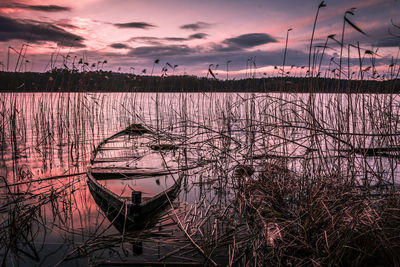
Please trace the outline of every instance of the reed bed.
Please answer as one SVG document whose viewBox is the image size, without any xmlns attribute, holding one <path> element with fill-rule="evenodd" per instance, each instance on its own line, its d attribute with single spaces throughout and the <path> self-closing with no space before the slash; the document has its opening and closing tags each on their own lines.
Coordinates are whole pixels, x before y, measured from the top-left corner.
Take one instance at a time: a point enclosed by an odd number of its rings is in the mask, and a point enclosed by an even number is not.
<svg viewBox="0 0 400 267">
<path fill-rule="evenodd" d="M 398 218 L 398 147 L 399 100 L 396 95 L 346 94 L 193 94 L 102 94 L 60 93 L 29 96 L 18 94 L 2 94 L 3 116 L 2 147 L 11 147 L 12 154 L 2 149 L 4 170 L 1 188 L 5 197 L 1 200 L 2 228 L 1 240 L 7 260 L 23 258 L 28 261 L 46 262 L 46 241 L 58 231 L 63 249 L 52 263 L 62 265 L 72 260 L 85 260 L 95 264 L 98 256 L 115 261 L 155 261 L 146 255 L 134 256 L 135 247 L 127 244 L 141 242 L 147 247 L 162 247 L 158 260 L 165 262 L 185 261 L 189 258 L 198 264 L 261 265 L 310 265 L 353 264 L 364 265 L 372 262 L 380 264 L 397 264 L 398 236 L 395 224 Z M 180 157 L 181 175 L 185 176 L 181 195 L 158 223 L 143 231 L 140 240 L 134 237 L 139 233 L 117 233 L 96 208 L 86 188 L 84 173 L 90 152 L 101 139 L 132 123 L 140 123 L 158 133 L 154 136 L 184 149 Z M 38 239 L 42 242 L 39 249 L 35 247 Z"/>
</svg>

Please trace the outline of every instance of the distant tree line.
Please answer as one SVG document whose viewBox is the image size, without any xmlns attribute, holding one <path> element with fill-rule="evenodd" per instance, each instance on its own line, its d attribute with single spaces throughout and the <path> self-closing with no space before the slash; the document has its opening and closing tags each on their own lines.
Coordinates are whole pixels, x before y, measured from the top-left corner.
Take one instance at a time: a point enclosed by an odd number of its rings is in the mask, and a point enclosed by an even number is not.
<svg viewBox="0 0 400 267">
<path fill-rule="evenodd" d="M 165 77 L 136 75 L 132 74 L 99 71 L 87 72 L 73 72 L 65 70 L 58 70 L 50 72 L 42 73 L 27 72 L 23 73 L 19 72 L 0 72 L 0 91 L 5 92 L 287 92 L 300 93 L 305 92 L 328 93 L 400 93 L 400 79 L 380 81 L 374 80 L 340 80 L 328 78 L 275 77 L 273 78 L 250 78 L 238 80 L 220 80 L 186 75 L 182 76 L 169 76 Z"/>
</svg>

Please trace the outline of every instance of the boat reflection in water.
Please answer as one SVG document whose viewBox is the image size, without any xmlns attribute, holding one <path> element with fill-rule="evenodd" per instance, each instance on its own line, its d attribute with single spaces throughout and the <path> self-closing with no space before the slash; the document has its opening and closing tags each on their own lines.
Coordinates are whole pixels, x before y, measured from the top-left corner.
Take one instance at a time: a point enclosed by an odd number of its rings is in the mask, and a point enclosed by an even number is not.
<svg viewBox="0 0 400 267">
<path fill-rule="evenodd" d="M 154 225 L 159 217 L 166 208 L 171 206 L 172 202 L 179 193 L 183 176 L 178 174 L 178 164 L 177 159 L 178 147 L 169 143 L 160 143 L 160 140 L 155 140 L 152 133 L 139 124 L 135 124 L 122 131 L 106 139 L 93 151 L 90 165 L 87 172 L 89 189 L 95 201 L 111 223 L 121 232 L 142 229 Z M 140 253 L 141 245 L 134 243 L 135 251 Z"/>
</svg>

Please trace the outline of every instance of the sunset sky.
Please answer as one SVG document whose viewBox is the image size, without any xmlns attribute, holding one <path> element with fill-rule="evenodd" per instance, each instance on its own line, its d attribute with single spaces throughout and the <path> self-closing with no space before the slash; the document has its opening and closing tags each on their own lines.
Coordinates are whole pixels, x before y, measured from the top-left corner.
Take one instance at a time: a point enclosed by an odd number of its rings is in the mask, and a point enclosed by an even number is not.
<svg viewBox="0 0 400 267">
<path fill-rule="evenodd" d="M 184 0 L 136 0 L 132 1 L 124 0 L 38 0 L 20 1 L 0 0 L 0 60 L 3 64 L 0 68 L 6 69 L 8 51 L 10 51 L 9 69 L 14 70 L 22 44 L 29 44 L 26 53 L 27 63 L 20 70 L 44 72 L 49 69 L 52 54 L 54 67 L 63 67 L 63 57 L 69 56 L 65 63 L 70 68 L 74 59 L 77 66 L 80 58 L 91 64 L 107 60 L 103 67 L 104 70 L 140 73 L 145 68 L 150 72 L 155 59 L 160 59 L 154 70 L 155 74 L 159 75 L 166 62 L 177 66 L 176 73 L 180 75 L 184 73 L 202 76 L 206 75 L 209 64 L 220 65 L 218 72 L 221 78 L 225 75 L 227 61 L 231 61 L 229 65 L 229 72 L 232 77 L 243 77 L 248 59 L 253 58 L 256 63 L 258 76 L 264 73 L 273 74 L 275 66 L 282 65 L 287 29 L 292 28 L 289 34 L 289 39 L 286 66 L 301 66 L 308 65 L 308 52 L 314 19 L 319 1 L 314 0 L 294 1 L 248 0 L 200 0 L 196 1 Z M 322 45 L 329 34 L 336 34 L 335 38 L 340 41 L 344 12 L 354 7 L 354 16 L 348 15 L 349 19 L 363 30 L 368 36 L 359 33 L 346 24 L 345 43 L 355 45 L 359 40 L 361 48 L 376 51 L 376 64 L 386 66 L 391 63 L 392 55 L 396 59 L 400 42 L 400 0 L 366 0 L 348 1 L 340 0 L 332 1 L 326 0 L 326 7 L 321 8 L 313 45 Z M 339 45 L 330 39 L 323 63 L 326 67 L 333 56 L 338 63 Z M 350 57 L 355 57 L 358 53 L 356 48 L 351 48 Z M 371 62 L 367 55 L 364 61 L 365 67 Z M 352 64 L 358 64 L 358 59 L 353 59 Z"/>
</svg>

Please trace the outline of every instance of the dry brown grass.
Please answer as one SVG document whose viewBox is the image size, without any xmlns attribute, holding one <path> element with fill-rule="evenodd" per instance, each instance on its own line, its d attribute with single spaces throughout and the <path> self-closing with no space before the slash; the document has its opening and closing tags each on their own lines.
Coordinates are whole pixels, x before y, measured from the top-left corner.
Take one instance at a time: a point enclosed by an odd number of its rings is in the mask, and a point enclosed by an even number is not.
<svg viewBox="0 0 400 267">
<path fill-rule="evenodd" d="M 376 194 L 371 190 L 367 191 L 357 186 L 345 182 L 339 177 L 321 177 L 318 183 L 302 184 L 302 179 L 295 176 L 283 167 L 267 164 L 264 171 L 256 178 L 245 183 L 240 192 L 239 197 L 240 213 L 243 220 L 248 224 L 253 238 L 250 244 L 255 252 L 257 265 L 288 266 L 330 266 L 334 265 L 343 266 L 365 266 L 388 265 L 397 266 L 400 262 L 400 231 L 397 226 L 400 216 L 400 195 L 396 193 L 382 192 Z"/>
</svg>

